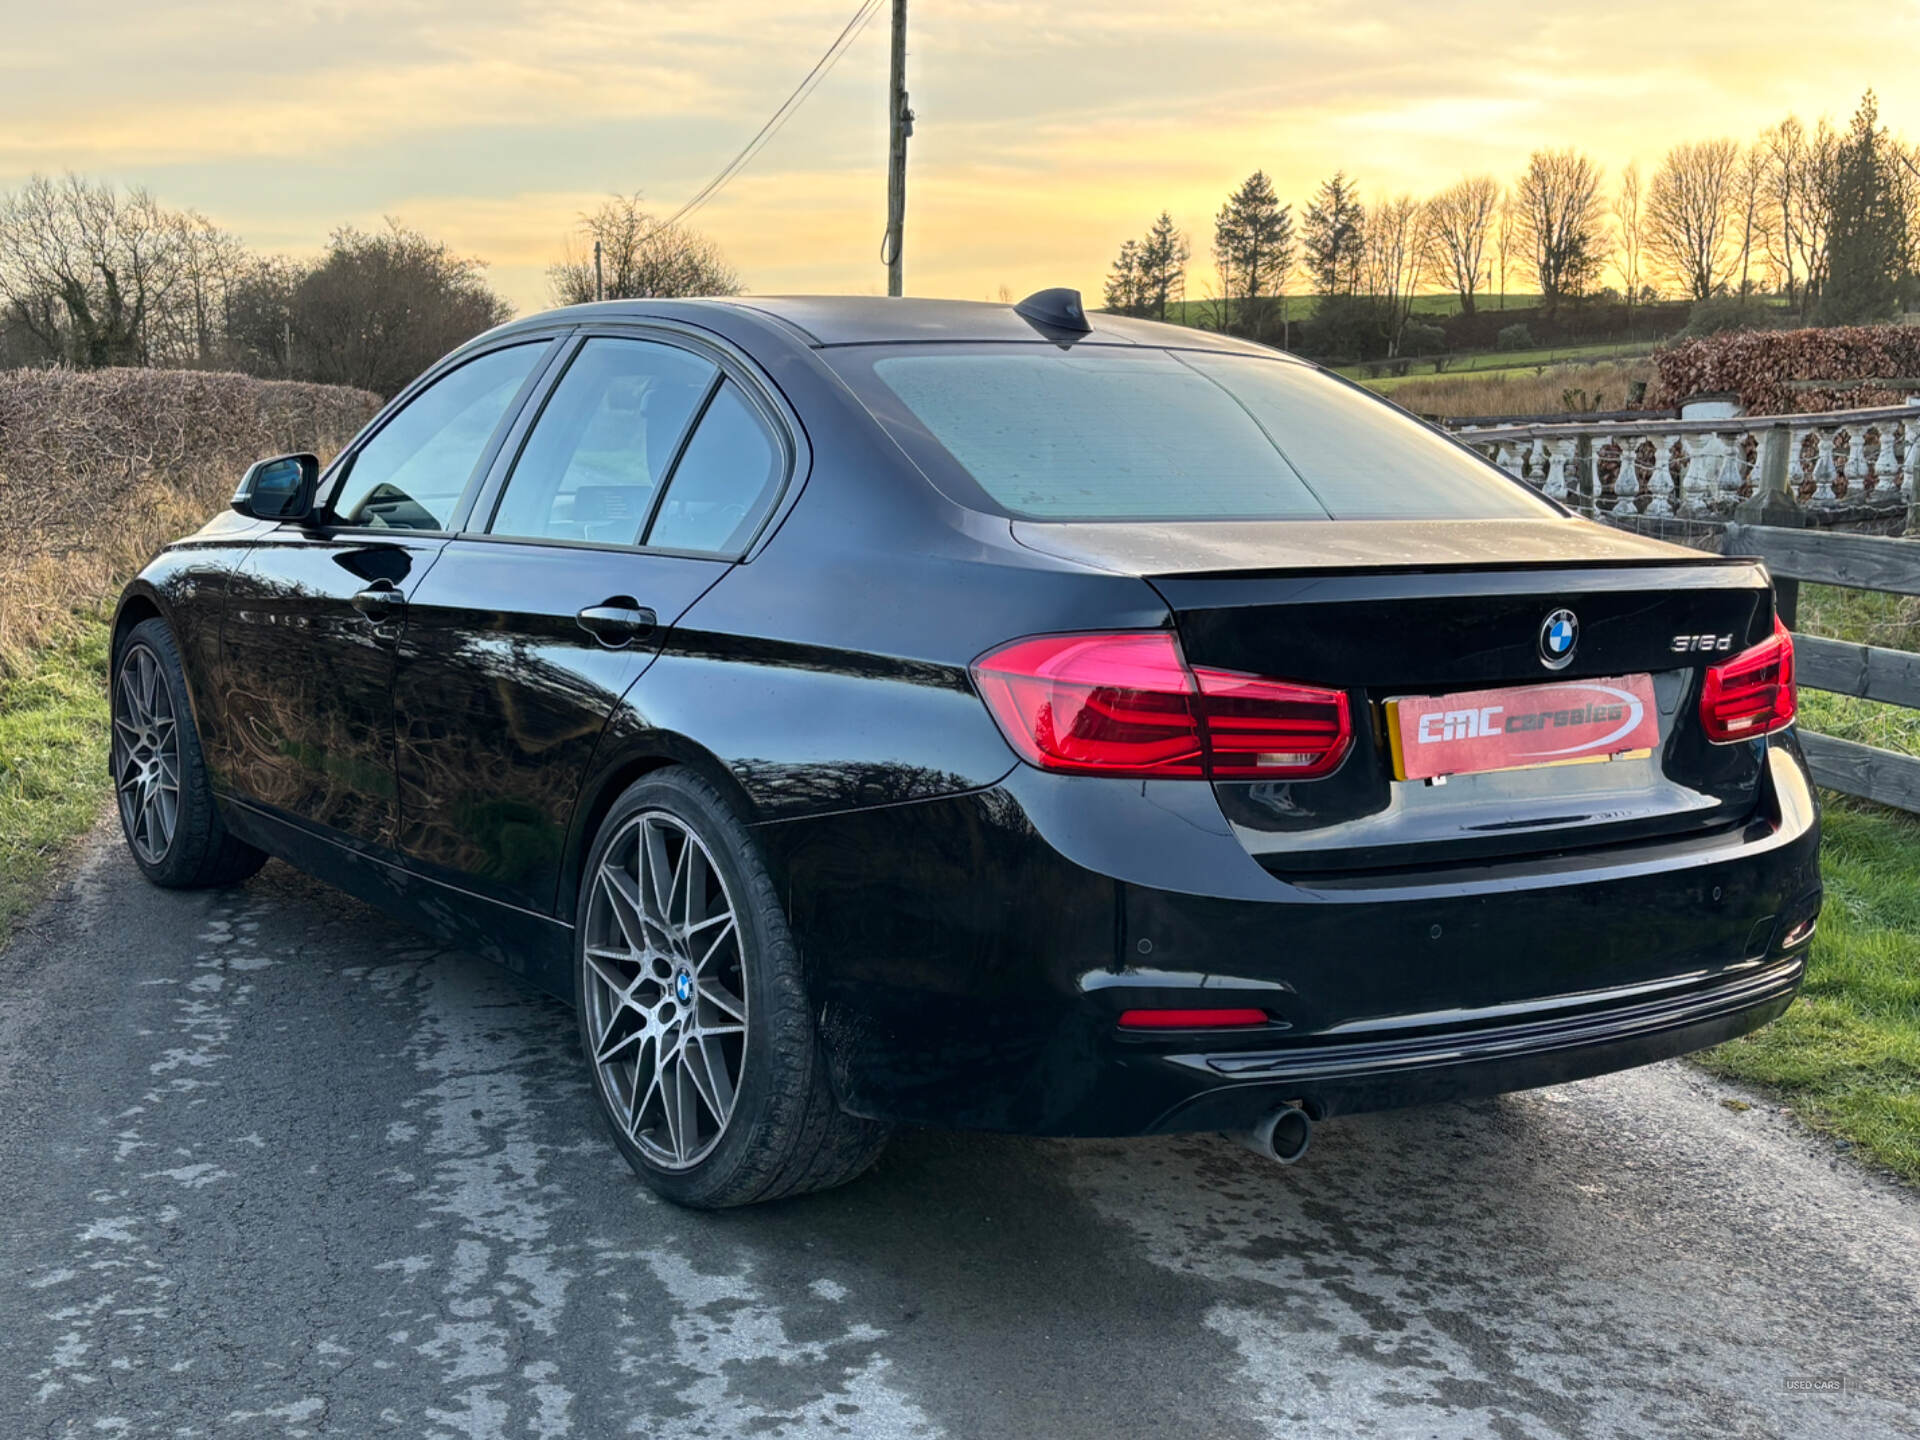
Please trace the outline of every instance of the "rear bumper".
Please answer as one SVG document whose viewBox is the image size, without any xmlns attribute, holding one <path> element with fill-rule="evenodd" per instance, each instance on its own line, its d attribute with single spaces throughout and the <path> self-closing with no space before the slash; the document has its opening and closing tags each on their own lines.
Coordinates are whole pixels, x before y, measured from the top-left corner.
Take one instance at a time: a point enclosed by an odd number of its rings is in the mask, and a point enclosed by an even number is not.
<svg viewBox="0 0 1920 1440">
<path fill-rule="evenodd" d="M 1489 1095 L 1582 1079 L 1702 1050 L 1756 1029 L 1783 1014 L 1799 989 L 1805 962 L 1798 954 L 1693 993 L 1572 1016 L 1529 1020 L 1399 1040 L 1266 1052 L 1195 1053 L 1163 1057 L 1165 1064 L 1193 1071 L 1203 1087 L 1144 1127 L 1151 1131 L 1242 1129 L 1283 1101 L 1302 1100 L 1316 1117 Z"/>
<path fill-rule="evenodd" d="M 1021 768 L 991 791 L 760 827 L 807 967 L 839 1097 L 855 1113 L 904 1122 L 1068 1136 L 1243 1128 L 1283 1099 L 1329 1115 L 1554 1084 L 1698 1050 L 1759 1027 L 1786 1009 L 1800 983 L 1808 940 L 1791 933 L 1819 907 L 1817 805 L 1795 746 L 1774 742 L 1761 809 L 1740 829 L 1658 844 L 1432 872 L 1288 883 L 1266 872 L 1234 838 L 1204 786 L 1068 780 Z M 1232 1031 L 1122 1032 L 1119 1013 L 1140 1006 L 1260 1008 L 1268 1024 Z"/>
</svg>

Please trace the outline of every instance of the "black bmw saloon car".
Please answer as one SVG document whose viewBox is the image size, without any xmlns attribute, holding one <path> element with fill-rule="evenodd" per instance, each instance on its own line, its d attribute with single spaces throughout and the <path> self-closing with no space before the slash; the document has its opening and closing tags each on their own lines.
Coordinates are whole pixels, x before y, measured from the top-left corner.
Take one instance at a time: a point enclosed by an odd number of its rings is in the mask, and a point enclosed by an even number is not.
<svg viewBox="0 0 1920 1440">
<path fill-rule="evenodd" d="M 901 1122 L 1079 1137 L 1224 1130 L 1289 1160 L 1326 1116 L 1563 1082 L 1710 1046 L 1779 1016 L 1798 988 L 1821 900 L 1816 799 L 1794 735 L 1793 653 L 1760 564 L 1685 550 L 1582 520 L 1396 407 L 1289 355 L 1196 330 L 1086 313 L 1068 290 L 1009 305 L 850 298 L 604 302 L 518 320 L 465 344 L 400 393 L 329 467 L 304 454 L 255 464 L 223 515 L 161 553 L 124 591 L 112 639 L 113 777 L 132 859 L 158 885 L 234 884 L 277 855 L 576 1004 L 582 1048 L 615 1143 L 647 1184 L 684 1205 L 722 1207 L 823 1188 L 858 1175 Z"/>
</svg>

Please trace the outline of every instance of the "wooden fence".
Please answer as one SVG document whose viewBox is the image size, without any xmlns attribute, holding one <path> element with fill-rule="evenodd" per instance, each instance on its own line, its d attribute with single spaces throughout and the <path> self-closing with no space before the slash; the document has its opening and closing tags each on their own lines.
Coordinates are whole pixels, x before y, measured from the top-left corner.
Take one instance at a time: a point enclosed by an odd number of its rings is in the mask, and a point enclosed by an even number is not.
<svg viewBox="0 0 1920 1440">
<path fill-rule="evenodd" d="M 1920 595 L 1920 540 L 1734 522 L 1726 528 L 1724 554 L 1762 558 L 1779 583 L 1782 619 L 1792 628 L 1796 617 L 1798 582 L 1803 581 L 1905 595 Z M 1796 678 L 1801 686 L 1900 706 L 1920 708 L 1920 654 L 1795 633 Z M 1920 813 L 1920 758 L 1803 730 L 1799 734 L 1816 781 L 1829 788 Z"/>
<path fill-rule="evenodd" d="M 1920 541 L 1830 528 L 1837 521 L 1920 534 L 1920 404 L 1798 415 L 1638 421 L 1609 417 L 1459 429 L 1457 437 L 1544 493 L 1597 520 L 1765 561 L 1775 578 L 1782 620 L 1795 627 L 1799 581 L 1920 596 Z M 1920 654 L 1795 633 L 1797 680 L 1804 687 L 1920 709 Z M 1801 729 L 1800 737 L 1816 780 L 1833 789 L 1920 813 L 1920 758 Z"/>
</svg>

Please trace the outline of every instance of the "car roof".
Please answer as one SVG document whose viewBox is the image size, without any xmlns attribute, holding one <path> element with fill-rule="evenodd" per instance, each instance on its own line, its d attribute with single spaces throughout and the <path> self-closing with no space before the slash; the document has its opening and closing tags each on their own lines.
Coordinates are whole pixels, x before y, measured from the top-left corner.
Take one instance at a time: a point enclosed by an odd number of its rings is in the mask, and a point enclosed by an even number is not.
<svg viewBox="0 0 1920 1440">
<path fill-rule="evenodd" d="M 867 296 L 753 296 L 676 300 L 615 300 L 568 307 L 510 322 L 506 329 L 563 321 L 675 318 L 698 324 L 702 312 L 725 311 L 770 322 L 812 347 L 921 342 L 981 342 L 1050 340 L 1005 303 Z M 1280 357 L 1284 352 L 1210 330 L 1088 311 L 1089 334 L 1077 343 L 1193 349 Z"/>
</svg>

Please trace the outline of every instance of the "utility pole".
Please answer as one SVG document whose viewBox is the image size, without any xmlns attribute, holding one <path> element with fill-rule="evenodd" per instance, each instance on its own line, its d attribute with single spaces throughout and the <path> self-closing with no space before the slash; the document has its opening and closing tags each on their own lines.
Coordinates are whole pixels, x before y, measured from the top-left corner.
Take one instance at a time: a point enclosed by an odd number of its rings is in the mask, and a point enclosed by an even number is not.
<svg viewBox="0 0 1920 1440">
<path fill-rule="evenodd" d="M 596 301 L 601 301 L 605 299 L 603 280 L 602 253 L 602 242 L 596 238 L 594 245 L 594 265 L 595 287 L 594 293 Z"/>
<path fill-rule="evenodd" d="M 887 227 L 883 248 L 883 258 L 887 266 L 889 296 L 897 297 L 903 295 L 903 234 L 904 230 L 907 141 L 912 132 L 913 114 L 909 107 L 905 83 L 907 0 L 892 0 L 891 54 L 889 100 L 889 157 Z"/>
</svg>

